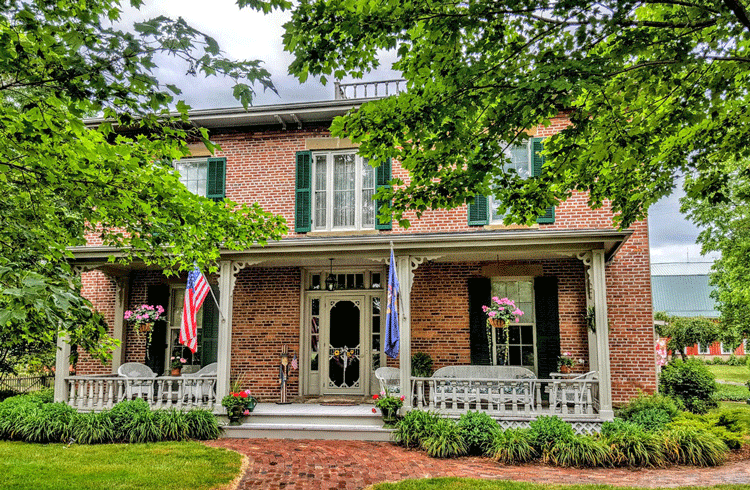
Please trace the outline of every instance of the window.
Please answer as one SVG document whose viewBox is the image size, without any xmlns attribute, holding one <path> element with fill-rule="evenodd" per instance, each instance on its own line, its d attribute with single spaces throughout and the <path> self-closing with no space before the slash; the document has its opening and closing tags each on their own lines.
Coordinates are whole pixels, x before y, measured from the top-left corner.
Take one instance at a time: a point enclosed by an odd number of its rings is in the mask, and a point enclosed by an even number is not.
<svg viewBox="0 0 750 490">
<path fill-rule="evenodd" d="M 225 196 L 225 182 L 226 162 L 225 158 L 212 158 L 192 158 L 182 159 L 174 163 L 174 167 L 180 174 L 179 180 L 194 194 L 216 200 L 222 200 Z"/>
<path fill-rule="evenodd" d="M 345 229 L 375 229 L 376 203 L 373 199 L 376 187 L 375 176 L 375 168 L 369 165 L 367 160 L 351 152 L 328 152 L 313 154 L 313 173 L 312 228 L 317 231 L 325 231 Z"/>
<path fill-rule="evenodd" d="M 722 341 L 721 346 L 721 354 L 725 355 L 729 355 L 734 353 L 734 349 L 731 349 L 729 346 L 725 345 Z"/>
<path fill-rule="evenodd" d="M 531 140 L 527 143 L 522 145 L 512 145 L 505 150 L 506 156 L 510 161 L 504 164 L 503 168 L 506 172 L 511 171 L 515 171 L 521 178 L 525 179 L 531 176 L 533 172 L 533 161 Z M 497 204 L 492 196 L 490 198 L 490 208 L 491 210 L 490 223 L 502 223 L 506 213 L 500 213 Z"/>
<path fill-rule="evenodd" d="M 194 354 L 186 347 L 179 343 L 179 334 L 184 304 L 185 284 L 173 286 L 170 293 L 169 328 L 167 340 L 167 352 L 165 369 L 169 368 L 171 357 L 181 357 L 186 359 L 187 363 L 182 372 L 192 373 L 209 364 L 217 361 L 219 312 L 211 295 L 206 298 L 196 316 L 196 320 L 198 336 L 198 351 Z M 217 286 L 212 286 L 214 293 L 218 294 Z"/>
<path fill-rule="evenodd" d="M 492 328 L 492 357 L 494 365 L 509 365 L 526 367 L 536 372 L 536 334 L 533 279 L 512 280 L 492 279 L 492 296 L 496 296 L 501 298 L 506 297 L 514 301 L 517 307 L 525 313 L 520 318 L 519 323 L 512 323 L 506 328 L 500 329 Z M 506 352 L 506 332 L 508 336 Z"/>
<path fill-rule="evenodd" d="M 701 354 L 710 354 L 710 346 L 707 344 L 699 344 L 698 347 L 698 353 Z"/>
</svg>

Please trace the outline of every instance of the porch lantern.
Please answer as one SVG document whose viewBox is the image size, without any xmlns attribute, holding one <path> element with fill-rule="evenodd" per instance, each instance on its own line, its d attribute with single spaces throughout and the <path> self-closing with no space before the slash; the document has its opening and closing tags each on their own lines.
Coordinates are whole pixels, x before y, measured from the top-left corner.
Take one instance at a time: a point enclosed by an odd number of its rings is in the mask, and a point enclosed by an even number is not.
<svg viewBox="0 0 750 490">
<path fill-rule="evenodd" d="M 336 277 L 333 275 L 332 270 L 332 264 L 334 259 L 330 257 L 330 272 L 328 276 L 325 281 L 326 289 L 329 291 L 333 291 L 336 287 L 336 282 L 337 284 Z"/>
</svg>

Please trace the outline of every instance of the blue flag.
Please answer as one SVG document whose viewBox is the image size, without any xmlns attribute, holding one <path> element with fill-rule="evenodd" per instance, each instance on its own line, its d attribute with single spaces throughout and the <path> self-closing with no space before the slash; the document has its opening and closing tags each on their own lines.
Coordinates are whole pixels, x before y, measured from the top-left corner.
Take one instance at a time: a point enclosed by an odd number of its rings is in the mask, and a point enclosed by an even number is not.
<svg viewBox="0 0 750 490">
<path fill-rule="evenodd" d="M 385 340 L 385 354 L 392 358 L 397 358 L 399 351 L 399 341 L 400 335 L 399 331 L 398 308 L 399 283 L 397 277 L 395 260 L 392 248 L 391 253 L 388 279 L 387 290 Z"/>
</svg>

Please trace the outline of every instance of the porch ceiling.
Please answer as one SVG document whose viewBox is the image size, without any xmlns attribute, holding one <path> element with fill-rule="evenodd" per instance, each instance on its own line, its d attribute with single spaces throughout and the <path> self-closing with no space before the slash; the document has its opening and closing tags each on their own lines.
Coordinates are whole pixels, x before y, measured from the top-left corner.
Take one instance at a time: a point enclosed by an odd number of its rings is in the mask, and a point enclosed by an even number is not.
<svg viewBox="0 0 750 490">
<path fill-rule="evenodd" d="M 254 262 L 266 267 L 294 266 L 309 267 L 328 265 L 328 258 L 334 258 L 336 267 L 360 265 L 371 265 L 387 258 L 392 244 L 395 254 L 428 257 L 437 262 L 465 262 L 507 260 L 556 259 L 574 257 L 579 253 L 594 250 L 604 250 L 606 259 L 610 260 L 633 232 L 626 230 L 552 230 L 525 229 L 448 233 L 347 235 L 341 236 L 310 236 L 289 238 L 260 247 L 241 251 L 223 250 L 221 259 Z M 97 267 L 111 274 L 125 273 L 129 270 L 146 268 L 143 264 L 133 263 L 126 265 L 106 262 L 109 257 L 116 257 L 122 253 L 113 247 L 90 246 L 72 248 L 75 265 Z"/>
</svg>

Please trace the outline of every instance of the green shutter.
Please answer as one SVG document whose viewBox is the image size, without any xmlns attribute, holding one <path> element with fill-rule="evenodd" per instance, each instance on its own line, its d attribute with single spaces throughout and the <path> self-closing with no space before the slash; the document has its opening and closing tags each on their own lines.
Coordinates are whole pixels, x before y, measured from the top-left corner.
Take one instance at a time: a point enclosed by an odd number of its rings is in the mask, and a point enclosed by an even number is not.
<svg viewBox="0 0 750 490">
<path fill-rule="evenodd" d="M 532 155 L 533 163 L 532 167 L 533 172 L 533 176 L 541 176 L 545 159 L 541 152 L 543 149 L 543 138 L 532 138 L 531 140 L 533 157 Z M 555 222 L 555 207 L 553 206 L 547 208 L 544 214 L 537 218 L 537 223 L 542 224 L 551 224 Z"/>
<path fill-rule="evenodd" d="M 218 201 L 225 199 L 225 185 L 226 163 L 226 158 L 208 158 L 206 197 Z"/>
<path fill-rule="evenodd" d="M 489 209 L 487 197 L 482 195 L 475 196 L 474 202 L 468 204 L 468 226 L 476 226 L 487 225 L 489 222 Z"/>
<path fill-rule="evenodd" d="M 390 188 L 390 181 L 392 178 L 392 160 L 389 157 L 376 168 L 376 191 L 382 187 L 386 187 Z M 376 216 L 375 229 L 380 230 L 392 230 L 392 220 L 389 219 L 386 223 L 382 223 Z M 380 208 L 384 205 L 390 205 L 390 201 L 387 202 L 383 200 L 376 200 L 376 215 L 380 212 Z"/>
<path fill-rule="evenodd" d="M 295 205 L 295 231 L 299 233 L 305 233 L 311 231 L 311 193 L 312 171 L 312 152 L 308 151 L 301 151 L 296 153 L 296 183 L 295 188 L 296 192 Z"/>
<path fill-rule="evenodd" d="M 491 297 L 491 280 L 488 278 L 468 278 L 469 311 L 470 333 L 470 356 L 472 365 L 488 365 L 492 363 L 487 331 L 487 318 L 481 306 L 490 305 Z"/>
<path fill-rule="evenodd" d="M 202 304 L 203 314 L 203 321 L 201 335 L 200 349 L 199 351 L 201 363 L 201 367 L 217 362 L 219 319 L 219 310 L 210 294 Z M 212 289 L 217 298 L 220 296 L 218 289 L 215 285 Z"/>
<path fill-rule="evenodd" d="M 558 294 L 558 282 L 556 277 L 545 277 L 536 277 L 534 281 L 535 299 L 536 339 L 538 378 L 543 379 L 549 379 L 550 373 L 557 371 L 557 359 L 560 352 L 560 340 Z"/>
</svg>

